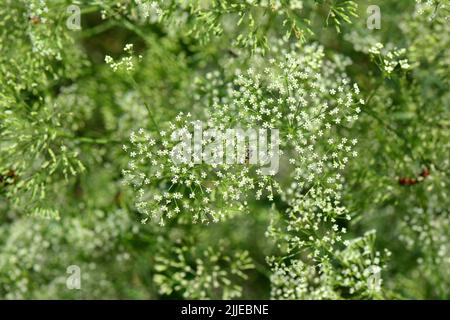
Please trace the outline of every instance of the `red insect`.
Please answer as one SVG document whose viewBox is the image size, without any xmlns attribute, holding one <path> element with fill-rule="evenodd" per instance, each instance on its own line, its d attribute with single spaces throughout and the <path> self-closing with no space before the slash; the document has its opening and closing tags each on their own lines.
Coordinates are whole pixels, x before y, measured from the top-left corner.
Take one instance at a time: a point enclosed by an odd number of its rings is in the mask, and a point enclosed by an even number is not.
<svg viewBox="0 0 450 320">
<path fill-rule="evenodd" d="M 424 179 L 415 178 L 404 177 L 399 179 L 399 184 L 405 186 L 409 186 L 414 185 L 418 183 L 423 181 L 423 180 L 430 175 L 430 173 L 429 169 L 425 167 L 420 174 L 420 178 L 421 177 Z"/>
<path fill-rule="evenodd" d="M 414 185 L 418 183 L 417 179 L 413 178 L 409 178 L 405 177 L 407 178 L 400 178 L 399 181 L 400 185 L 409 186 Z"/>
</svg>

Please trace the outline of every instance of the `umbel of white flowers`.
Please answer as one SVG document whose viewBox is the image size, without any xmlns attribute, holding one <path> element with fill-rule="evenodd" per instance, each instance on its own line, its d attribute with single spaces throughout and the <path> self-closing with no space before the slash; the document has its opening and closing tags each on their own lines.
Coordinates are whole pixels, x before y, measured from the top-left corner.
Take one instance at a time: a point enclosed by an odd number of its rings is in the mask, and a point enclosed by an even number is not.
<svg viewBox="0 0 450 320">
<path fill-rule="evenodd" d="M 279 130 L 262 128 L 257 129 L 253 128 L 244 129 L 240 128 L 229 128 L 225 130 L 221 130 L 217 128 L 209 128 L 205 130 L 202 121 L 196 121 L 194 125 L 194 130 L 193 134 L 186 128 L 179 129 L 173 132 L 171 136 L 173 141 L 180 141 L 173 148 L 170 153 L 171 158 L 174 164 L 188 164 L 192 165 L 204 163 L 212 165 L 230 164 L 255 165 L 261 166 L 260 171 L 262 175 L 274 175 L 278 172 L 279 166 Z M 270 146 L 268 143 L 269 138 L 268 136 L 270 130 Z M 268 165 L 268 167 L 262 167 Z"/>
</svg>

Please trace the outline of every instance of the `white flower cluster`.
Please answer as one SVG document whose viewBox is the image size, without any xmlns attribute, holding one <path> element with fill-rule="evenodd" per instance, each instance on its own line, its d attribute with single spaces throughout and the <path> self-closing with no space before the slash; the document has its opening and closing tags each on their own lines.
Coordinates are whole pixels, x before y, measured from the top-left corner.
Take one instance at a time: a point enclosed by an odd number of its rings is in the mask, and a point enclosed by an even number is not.
<svg viewBox="0 0 450 320">
<path fill-rule="evenodd" d="M 367 54 L 372 47 L 374 43 L 378 43 L 380 40 L 378 34 L 374 33 L 367 34 L 366 28 L 362 30 L 353 30 L 343 35 L 344 39 L 352 44 L 355 51 L 360 52 Z"/>
<path fill-rule="evenodd" d="M 252 169 L 249 165 L 241 164 L 230 165 L 226 164 L 213 165 L 204 163 L 196 164 L 195 158 L 188 161 L 175 162 L 172 160 L 178 156 L 175 147 L 179 144 L 178 140 L 173 141 L 173 135 L 161 130 L 156 138 L 144 130 L 144 128 L 130 134 L 130 146 L 124 145 L 124 149 L 129 155 L 131 159 L 128 164 L 128 169 L 122 171 L 126 183 L 131 185 L 137 190 L 136 207 L 143 216 L 142 223 L 146 223 L 150 218 L 164 226 L 166 218 L 173 218 L 184 212 L 188 213 L 194 223 L 198 222 L 207 223 L 211 221 L 217 222 L 235 214 L 246 210 L 248 191 L 254 191 L 258 199 L 265 193 L 272 197 L 277 184 L 273 182 L 271 177 L 260 175 L 257 181 L 251 174 Z M 191 120 L 191 114 L 181 114 L 176 117 L 175 122 L 169 123 L 169 127 L 172 132 L 189 136 L 199 122 Z M 199 144 L 203 145 L 210 141 L 211 137 L 203 137 Z"/>
<path fill-rule="evenodd" d="M 39 22 L 45 23 L 47 21 L 45 17 L 49 10 L 46 4 L 46 0 L 31 0 L 33 1 L 29 1 L 28 11 L 28 17 L 36 23 L 37 23 L 37 18 L 39 18 Z M 34 18 L 35 20 L 32 19 Z"/>
<path fill-rule="evenodd" d="M 421 15 L 429 15 L 429 20 L 433 20 L 437 13 L 437 11 L 441 10 L 445 12 L 449 13 L 450 7 L 450 1 L 448 0 L 416 0 L 416 14 L 420 16 Z M 448 20 L 450 16 L 448 14 L 446 18 Z"/>
<path fill-rule="evenodd" d="M 133 71 L 135 68 L 135 62 L 136 58 L 133 54 L 133 44 L 127 44 L 124 48 L 124 52 L 128 54 L 128 56 L 122 57 L 119 61 L 115 62 L 113 58 L 111 56 L 107 55 L 105 57 L 105 61 L 112 69 L 115 72 L 119 70 L 124 70 L 127 72 Z M 140 54 L 138 57 L 139 61 L 143 58 Z"/>
<path fill-rule="evenodd" d="M 426 262 L 438 266 L 446 266 L 448 272 L 450 264 L 450 249 L 448 245 L 450 232 L 450 212 L 443 210 L 436 211 L 431 208 L 425 210 L 421 208 L 414 208 L 411 214 L 406 215 L 399 227 L 400 234 L 399 238 L 406 246 L 410 250 L 418 250 L 418 245 L 420 242 L 420 248 L 419 257 L 417 262 L 420 264 L 424 263 L 424 259 L 431 259 Z"/>
<path fill-rule="evenodd" d="M 272 289 L 272 298 L 279 299 L 340 299 L 355 296 L 369 298 L 379 298 L 382 284 L 381 271 L 384 264 L 380 253 L 373 251 L 374 232 L 368 232 L 363 237 L 352 240 L 346 248 L 333 252 L 333 258 L 322 258 L 319 264 L 306 263 L 299 259 L 294 260 L 290 263 L 274 260 L 270 261 L 273 266 L 273 273 L 271 277 Z M 391 254 L 386 252 L 387 257 Z"/>
<path fill-rule="evenodd" d="M 155 261 L 155 267 L 156 273 L 154 277 L 154 282 L 158 285 L 160 294 L 165 295 L 169 295 L 175 292 L 181 293 L 184 298 L 195 299 L 228 299 L 239 298 L 242 294 L 242 287 L 237 283 L 238 279 L 247 279 L 246 271 L 255 268 L 247 251 L 238 251 L 231 255 L 226 253 L 223 243 L 217 246 L 210 246 L 204 250 L 196 250 L 196 248 L 191 246 L 173 247 L 156 256 Z M 194 264 L 189 262 L 194 260 Z"/>
<path fill-rule="evenodd" d="M 311 182 L 323 174 L 324 167 L 331 163 L 335 167 L 344 167 L 350 158 L 358 155 L 352 148 L 358 140 L 333 139 L 335 126 L 343 127 L 349 126 L 357 119 L 364 101 L 357 98 L 360 91 L 356 84 L 352 84 L 336 65 L 323 59 L 324 53 L 322 48 L 312 45 L 299 50 L 294 48 L 288 51 L 283 51 L 280 59 L 268 59 L 268 66 L 260 62 L 255 64 L 261 72 L 251 69 L 244 73 L 239 73 L 233 83 L 225 87 L 227 93 L 221 97 L 219 90 L 212 88 L 212 92 L 203 95 L 213 106 L 207 115 L 215 122 L 223 125 L 232 121 L 245 127 L 280 128 L 282 151 L 288 158 L 287 166 L 292 165 L 295 179 L 302 183 Z M 320 157 L 317 147 L 321 141 L 327 141 L 327 152 Z M 207 76 L 207 81 L 222 86 L 217 76 Z M 346 156 L 338 163 L 338 154 L 346 152 Z"/>
<path fill-rule="evenodd" d="M 135 2 L 138 8 L 140 14 L 143 19 L 150 19 L 151 23 L 157 21 L 159 17 L 163 14 L 163 12 L 159 5 L 156 1 L 151 1 L 135 0 Z"/>
<path fill-rule="evenodd" d="M 28 11 L 25 18 L 28 20 L 28 35 L 31 43 L 33 54 L 40 55 L 43 57 L 54 58 L 58 60 L 62 60 L 61 52 L 61 48 L 57 45 L 47 42 L 48 38 L 54 30 L 54 21 L 48 20 L 49 12 L 49 8 L 45 0 L 34 0 L 30 1 L 27 1 L 26 4 Z"/>
<path fill-rule="evenodd" d="M 120 20 L 122 17 L 127 15 L 129 8 L 129 2 L 131 1 L 118 0 L 120 1 L 104 1 L 100 4 L 103 9 L 100 11 L 101 15 L 102 20 L 111 19 L 115 19 Z"/>
<path fill-rule="evenodd" d="M 333 139 L 333 127 L 338 126 L 346 127 L 357 119 L 363 99 L 358 100 L 359 89 L 356 84 L 351 85 L 348 79 L 335 64 L 323 60 L 323 48 L 314 45 L 299 49 L 284 50 L 281 58 L 255 61 L 255 68 L 262 69 L 260 73 L 251 67 L 246 73 L 238 72 L 230 82 L 219 80 L 219 73 L 207 74 L 205 79 L 196 81 L 200 92 L 199 105 L 203 106 L 209 127 L 223 130 L 237 125 L 242 128 L 280 128 L 282 150 L 280 154 L 287 152 L 288 160 L 287 166 L 293 166 L 292 175 L 300 189 L 312 183 L 319 177 L 326 175 L 328 184 L 333 184 L 340 179 L 340 175 L 329 175 L 324 171 L 328 165 L 342 170 L 351 157 L 358 155 L 352 148 L 357 140 Z M 137 191 L 136 207 L 144 216 L 142 222 L 147 222 L 148 216 L 164 225 L 164 217 L 171 218 L 182 212 L 189 212 L 194 222 L 220 221 L 233 212 L 244 211 L 250 190 L 259 200 L 266 193 L 271 201 L 275 192 L 281 192 L 280 187 L 273 177 L 264 176 L 259 169 L 251 170 L 248 166 L 223 164 L 215 166 L 197 165 L 185 161 L 176 165 L 172 161 L 174 144 L 168 132 L 181 132 L 189 136 L 198 123 L 188 114 L 179 114 L 174 123 L 168 123 L 169 130 L 159 132 L 157 138 L 142 129 L 130 136 L 131 146 L 124 147 L 131 158 L 128 169 L 123 171 L 126 182 L 134 186 Z M 327 141 L 326 151 L 316 148 L 317 141 Z M 209 136 L 202 144 L 208 143 Z"/>
<path fill-rule="evenodd" d="M 382 49 L 384 48 L 383 44 L 377 42 L 374 46 L 369 49 L 369 52 L 372 56 L 377 64 L 380 68 L 382 70 L 388 75 L 392 74 L 396 67 L 399 66 L 402 71 L 410 70 L 411 66 L 407 58 L 405 57 L 406 53 L 406 49 L 396 49 L 389 51 L 384 52 Z"/>
<path fill-rule="evenodd" d="M 90 296 L 104 297 L 112 287 L 111 276 L 106 276 L 101 266 L 102 259 L 107 259 L 114 264 L 114 259 L 118 260 L 129 259 L 129 255 L 119 240 L 125 234 L 137 234 L 139 229 L 124 211 L 117 211 L 108 213 L 99 210 L 89 213 L 89 217 L 80 218 L 76 217 L 63 219 L 59 221 L 30 218 L 18 220 L 10 224 L 2 225 L 0 229 L 0 241 L 3 245 L 0 254 L 0 296 L 10 299 L 43 299 L 56 296 L 74 298 L 74 292 L 67 289 L 66 284 L 67 273 L 66 269 L 71 263 L 80 266 L 81 270 L 83 292 Z M 84 257 L 90 257 L 87 261 Z"/>
</svg>

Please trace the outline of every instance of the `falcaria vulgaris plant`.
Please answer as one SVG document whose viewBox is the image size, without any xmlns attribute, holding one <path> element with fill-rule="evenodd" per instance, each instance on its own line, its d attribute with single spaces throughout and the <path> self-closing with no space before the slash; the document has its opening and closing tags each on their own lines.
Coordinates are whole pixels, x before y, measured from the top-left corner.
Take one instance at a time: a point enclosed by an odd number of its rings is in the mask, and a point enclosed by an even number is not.
<svg viewBox="0 0 450 320">
<path fill-rule="evenodd" d="M 239 299 L 448 299 L 450 279 L 449 230 L 449 56 L 449 1 L 381 1 L 381 29 L 367 28 L 367 2 L 343 0 L 290 1 L 272 0 L 232 1 L 128 0 L 83 1 L 5 0 L 0 14 L 0 297 L 8 299 L 36 298 Z"/>
</svg>

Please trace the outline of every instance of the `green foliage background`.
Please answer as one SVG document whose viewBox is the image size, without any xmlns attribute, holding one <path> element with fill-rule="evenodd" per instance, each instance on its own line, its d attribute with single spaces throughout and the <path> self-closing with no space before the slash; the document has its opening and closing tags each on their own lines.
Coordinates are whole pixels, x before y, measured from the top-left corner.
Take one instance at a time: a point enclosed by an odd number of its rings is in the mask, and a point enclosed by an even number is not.
<svg viewBox="0 0 450 320">
<path fill-rule="evenodd" d="M 449 78 L 449 1 L 348 1 L 344 0 L 298 1 L 155 1 L 128 1 L 0 0 L 0 297 L 8 299 L 117 298 L 143 299 L 222 298 L 450 299 L 449 213 L 450 133 Z M 304 250 L 319 250 L 314 259 L 302 251 L 294 255 L 288 248 L 294 239 L 282 222 L 297 209 L 288 192 L 275 195 L 273 201 L 248 198 L 248 207 L 218 222 L 194 223 L 189 219 L 168 219 L 164 226 L 150 222 L 141 225 L 142 215 L 136 208 L 134 189 L 122 182 L 130 157 L 121 147 L 129 142 L 130 132 L 143 128 L 154 133 L 181 112 L 202 118 L 209 91 L 226 92 L 221 82 L 230 82 L 236 69 L 249 69 L 283 55 L 274 48 L 298 44 L 297 54 L 307 56 L 312 43 L 323 45 L 325 56 L 359 85 L 365 105 L 352 127 L 335 127 L 334 137 L 357 138 L 356 153 L 342 172 L 341 200 L 351 220 L 338 223 L 347 230 L 345 238 L 353 243 L 324 252 L 314 240 Z M 365 261 L 375 259 L 375 252 L 380 252 L 381 287 L 374 290 L 363 284 L 371 281 Z M 105 61 L 105 55 L 117 61 L 130 55 L 122 49 L 133 43 L 133 69 L 114 71 Z M 82 29 L 77 32 L 66 27 L 68 5 L 80 6 Z M 72 264 L 81 267 L 81 290 L 68 290 L 66 268 Z M 381 30 L 369 30 L 366 25 L 368 5 L 381 7 Z M 278 175 L 282 189 L 289 184 L 288 173 Z M 143 17 L 138 5 L 148 3 L 149 16 Z M 380 53 L 373 49 L 378 42 L 384 46 Z M 294 230 L 307 230 L 307 225 L 295 225 Z M 218 70 L 219 81 L 208 78 Z M 318 139 L 315 146 L 320 149 L 326 142 Z M 205 92 L 197 91 L 199 82 Z M 393 70 L 386 69 L 395 60 Z M 285 37 L 284 45 L 276 42 Z"/>
</svg>

